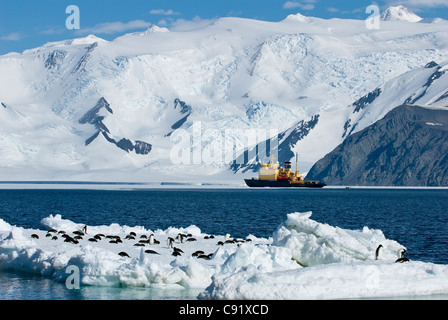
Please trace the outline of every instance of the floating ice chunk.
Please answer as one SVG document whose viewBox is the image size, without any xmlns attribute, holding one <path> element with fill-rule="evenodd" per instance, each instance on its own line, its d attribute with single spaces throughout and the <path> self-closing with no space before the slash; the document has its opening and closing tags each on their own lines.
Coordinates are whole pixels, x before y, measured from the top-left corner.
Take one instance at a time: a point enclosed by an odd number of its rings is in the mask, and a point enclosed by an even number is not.
<svg viewBox="0 0 448 320">
<path fill-rule="evenodd" d="M 386 239 L 381 231 L 365 227 L 361 230 L 348 230 L 311 220 L 311 212 L 290 214 L 274 233 L 273 238 L 265 239 L 251 236 L 252 242 L 218 245 L 218 241 L 224 240 L 225 236 L 217 236 L 213 239 L 206 239 L 197 226 L 154 231 L 155 236 L 160 240 L 160 245 L 142 248 L 134 246 L 137 240 L 128 240 L 124 238 L 132 229 L 148 235 L 149 231 L 142 227 L 130 227 L 113 224 L 109 226 L 87 226 L 91 232 L 119 234 L 124 240 L 119 244 L 111 244 L 107 238 L 93 243 L 86 237 L 75 244 L 63 242 L 61 235 L 56 242 L 46 235 L 47 231 L 18 228 L 0 220 L 0 270 L 26 271 L 47 276 L 59 281 L 65 281 L 70 274 L 66 272 L 67 266 L 77 266 L 80 271 L 82 285 L 119 287 L 126 286 L 138 287 L 207 289 L 200 298 L 225 299 L 323 299 L 381 297 L 434 294 L 448 294 L 448 266 L 416 262 L 395 265 L 398 249 L 404 248 L 395 241 Z M 64 229 L 71 233 L 85 226 L 56 215 L 43 219 L 42 224 L 57 230 Z M 175 244 L 185 252 L 179 257 L 172 256 L 172 250 L 166 244 L 167 237 L 190 232 L 198 241 Z M 374 261 L 374 251 L 380 243 L 384 248 L 383 261 Z M 211 259 L 199 259 L 191 254 L 202 249 L 207 255 L 211 253 Z M 149 254 L 144 251 L 150 248 L 159 254 Z M 129 256 L 121 257 L 119 252 L 126 252 Z M 40 239 L 31 238 L 36 233 Z"/>
<path fill-rule="evenodd" d="M 347 299 L 397 297 L 415 296 L 441 294 L 448 294 L 448 266 L 419 262 L 412 262 L 405 264 L 400 264 L 370 261 L 371 262 L 341 263 L 274 272 L 258 272 L 249 269 L 233 274 L 215 276 L 213 283 L 204 293 L 200 294 L 199 299 L 228 299 L 232 300 L 243 299 L 265 299 L 269 300 L 290 299 Z"/>
<path fill-rule="evenodd" d="M 11 231 L 12 226 L 6 222 L 2 219 L 0 219 L 0 235 L 1 237 L 1 233 L 7 232 Z"/>
<path fill-rule="evenodd" d="M 297 213 L 289 214 L 285 222 L 274 232 L 273 241 L 273 246 L 288 247 L 291 251 L 293 259 L 303 266 L 310 266 L 324 264 L 343 262 L 352 262 L 370 260 L 374 259 L 374 252 L 378 245 L 382 244 L 384 248 L 384 259 L 389 260 L 396 258 L 396 253 L 398 249 L 403 248 L 400 244 L 394 241 L 386 239 L 384 235 L 381 231 L 365 228 L 361 231 L 351 230 L 347 230 L 320 223 L 311 219 L 311 212 L 306 213 Z"/>
</svg>

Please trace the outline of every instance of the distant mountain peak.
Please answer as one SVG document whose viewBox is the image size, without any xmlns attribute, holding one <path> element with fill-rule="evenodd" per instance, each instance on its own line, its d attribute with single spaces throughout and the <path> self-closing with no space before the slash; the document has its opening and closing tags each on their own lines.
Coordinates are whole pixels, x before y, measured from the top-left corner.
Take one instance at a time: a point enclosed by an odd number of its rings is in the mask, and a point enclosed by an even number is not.
<svg viewBox="0 0 448 320">
<path fill-rule="evenodd" d="M 299 13 L 295 14 L 292 14 L 287 16 L 284 20 L 285 21 L 293 21 L 302 22 L 306 22 L 310 19 L 309 18 Z"/>
<path fill-rule="evenodd" d="M 63 46 L 80 45 L 91 45 L 95 43 L 104 43 L 108 42 L 108 41 L 91 34 L 85 37 L 73 39 L 46 43 L 43 47 L 59 47 Z"/>
<path fill-rule="evenodd" d="M 401 21 L 414 22 L 418 22 L 422 20 L 422 18 L 417 15 L 404 6 L 400 5 L 398 6 L 392 6 L 386 9 L 381 15 L 381 20 L 386 21 Z"/>
<path fill-rule="evenodd" d="M 145 34 L 156 33 L 160 33 L 169 32 L 169 29 L 168 29 L 164 27 L 160 27 L 156 25 L 153 25 L 147 29 L 144 33 Z"/>
</svg>

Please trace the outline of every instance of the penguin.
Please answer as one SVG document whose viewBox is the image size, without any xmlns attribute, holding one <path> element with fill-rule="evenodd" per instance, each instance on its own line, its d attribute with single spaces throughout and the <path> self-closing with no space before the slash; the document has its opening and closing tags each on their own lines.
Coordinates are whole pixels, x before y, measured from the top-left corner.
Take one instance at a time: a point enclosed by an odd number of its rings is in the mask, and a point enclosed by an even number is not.
<svg viewBox="0 0 448 320">
<path fill-rule="evenodd" d="M 194 238 L 193 238 L 189 238 L 185 241 L 189 242 L 193 242 L 198 240 Z"/>
<path fill-rule="evenodd" d="M 130 258 L 130 256 L 125 252 L 121 252 L 118 254 L 122 257 L 125 257 Z"/>
<path fill-rule="evenodd" d="M 183 239 L 187 236 L 186 235 L 179 233 L 177 237 L 178 243 L 183 243 Z"/>
<path fill-rule="evenodd" d="M 85 234 L 87 234 L 87 225 L 84 225 L 83 229 L 82 227 L 82 232 Z"/>
<path fill-rule="evenodd" d="M 149 238 L 149 244 L 152 245 L 154 244 L 154 234 L 151 234 Z"/>
<path fill-rule="evenodd" d="M 200 255 L 204 254 L 204 251 L 200 250 L 197 251 L 192 254 L 192 256 L 197 257 Z"/>
<path fill-rule="evenodd" d="M 32 234 L 31 237 L 35 239 L 39 239 L 39 236 L 36 234 Z"/>
<path fill-rule="evenodd" d="M 145 250 L 145 253 L 152 254 L 159 254 L 159 253 L 153 250 Z"/>
<path fill-rule="evenodd" d="M 227 233 L 225 236 L 225 241 L 231 240 L 230 239 L 231 235 Z"/>
<path fill-rule="evenodd" d="M 91 238 L 87 241 L 93 242 L 97 242 L 98 240 L 94 238 Z"/>
<path fill-rule="evenodd" d="M 404 257 L 404 255 L 406 251 L 405 249 L 400 249 L 398 252 L 398 256 L 399 258 L 394 262 L 396 263 L 400 263 L 407 262 L 411 261 L 409 259 Z"/>
<path fill-rule="evenodd" d="M 167 244 L 169 248 L 173 248 L 174 240 L 172 237 L 168 237 L 167 242 Z"/>
<path fill-rule="evenodd" d="M 69 236 L 66 236 L 64 242 L 72 243 L 74 244 L 78 244 L 79 242 L 73 238 Z"/>
<path fill-rule="evenodd" d="M 180 248 L 173 247 L 173 250 L 181 253 L 184 253 L 183 250 L 179 249 Z"/>
<path fill-rule="evenodd" d="M 53 229 L 51 229 L 46 232 L 50 233 L 57 233 L 57 230 Z"/>
<path fill-rule="evenodd" d="M 175 250 L 176 251 L 173 251 L 172 255 L 175 256 L 181 256 L 181 253 Z"/>
<path fill-rule="evenodd" d="M 377 248 L 375 252 L 375 260 L 381 260 L 383 256 L 383 246 L 380 244 Z"/>
</svg>

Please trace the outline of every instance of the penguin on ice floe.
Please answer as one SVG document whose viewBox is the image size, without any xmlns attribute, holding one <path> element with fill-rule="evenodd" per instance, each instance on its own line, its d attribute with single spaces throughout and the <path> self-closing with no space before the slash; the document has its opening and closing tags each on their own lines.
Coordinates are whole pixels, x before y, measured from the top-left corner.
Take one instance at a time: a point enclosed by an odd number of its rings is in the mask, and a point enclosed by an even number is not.
<svg viewBox="0 0 448 320">
<path fill-rule="evenodd" d="M 400 249 L 398 252 L 398 256 L 399 258 L 394 262 L 397 263 L 401 263 L 410 261 L 409 259 L 404 257 L 404 255 L 406 251 L 405 249 Z"/>
<path fill-rule="evenodd" d="M 122 257 L 130 258 L 129 254 L 128 254 L 125 252 L 121 252 L 118 254 Z"/>
<path fill-rule="evenodd" d="M 187 237 L 187 235 L 180 233 L 179 233 L 177 237 L 178 243 L 183 243 L 185 237 L 186 239 Z"/>
<path fill-rule="evenodd" d="M 383 256 L 383 246 L 380 244 L 377 248 L 375 252 L 375 260 L 381 260 Z"/>
<path fill-rule="evenodd" d="M 167 242 L 167 244 L 169 248 L 173 248 L 174 240 L 172 237 L 168 237 Z"/>
</svg>

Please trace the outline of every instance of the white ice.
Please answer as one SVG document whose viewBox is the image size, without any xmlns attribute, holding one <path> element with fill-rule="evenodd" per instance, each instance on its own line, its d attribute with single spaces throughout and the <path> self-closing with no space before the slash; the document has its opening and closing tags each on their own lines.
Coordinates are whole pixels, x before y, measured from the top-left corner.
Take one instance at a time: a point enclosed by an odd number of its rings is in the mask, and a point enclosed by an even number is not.
<svg viewBox="0 0 448 320">
<path fill-rule="evenodd" d="M 349 230 L 320 223 L 311 219 L 311 212 L 289 214 L 284 222 L 278 227 L 270 238 L 258 238 L 252 235 L 236 243 L 219 245 L 218 241 L 225 241 L 225 235 L 215 235 L 214 239 L 205 239 L 206 235 L 196 226 L 181 228 L 170 227 L 166 230 L 148 230 L 140 226 L 124 226 L 116 224 L 100 226 L 87 226 L 87 233 L 78 244 L 64 242 L 60 233 L 57 241 L 45 236 L 48 229 L 63 230 L 73 237 L 73 231 L 81 231 L 85 224 L 63 219 L 60 215 L 50 216 L 42 220 L 43 230 L 27 229 L 11 225 L 0 219 L 0 271 L 29 272 L 49 277 L 64 282 L 70 274 L 66 272 L 67 266 L 74 265 L 80 269 L 81 284 L 85 286 L 146 287 L 168 289 L 201 289 L 200 299 L 332 299 L 421 296 L 428 295 L 448 295 L 448 266 L 416 261 L 400 264 L 395 262 L 398 250 L 404 247 L 395 241 L 387 239 L 381 231 L 365 227 L 361 230 Z M 167 243 L 168 236 L 175 238 L 179 233 L 189 234 L 198 241 L 180 243 L 176 239 L 174 246 L 184 251 L 181 256 L 174 257 Z M 123 242 L 116 244 L 105 238 L 97 242 L 87 240 L 99 233 L 120 236 Z M 133 246 L 140 240 L 140 236 L 154 234 L 160 244 L 147 244 L 143 247 Z M 202 250 L 206 254 L 213 253 L 210 259 L 201 259 L 191 256 L 196 250 Z M 379 244 L 384 246 L 383 260 L 375 260 L 374 251 Z M 131 231 L 137 234 L 135 241 L 124 239 Z M 119 252 L 126 252 L 131 257 L 120 257 Z M 154 255 L 144 251 L 153 250 L 160 254 Z M 36 234 L 40 239 L 33 238 Z"/>
</svg>

